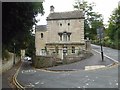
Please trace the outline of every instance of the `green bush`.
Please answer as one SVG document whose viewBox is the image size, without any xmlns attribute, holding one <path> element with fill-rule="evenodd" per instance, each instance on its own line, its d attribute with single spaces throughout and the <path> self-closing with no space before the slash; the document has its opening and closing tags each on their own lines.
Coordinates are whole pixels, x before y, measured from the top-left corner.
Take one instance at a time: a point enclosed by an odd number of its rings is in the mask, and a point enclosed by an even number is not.
<svg viewBox="0 0 120 90">
<path fill-rule="evenodd" d="M 2 60 L 9 60 L 10 56 L 9 52 L 7 50 L 3 50 L 2 53 Z"/>
</svg>

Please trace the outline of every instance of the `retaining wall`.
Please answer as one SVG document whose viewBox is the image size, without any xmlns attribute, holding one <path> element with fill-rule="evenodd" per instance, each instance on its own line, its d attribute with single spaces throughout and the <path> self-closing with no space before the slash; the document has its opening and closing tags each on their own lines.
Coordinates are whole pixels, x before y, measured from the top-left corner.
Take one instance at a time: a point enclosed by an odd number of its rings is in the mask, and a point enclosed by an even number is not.
<svg viewBox="0 0 120 90">
<path fill-rule="evenodd" d="M 6 60 L 2 61 L 0 71 L 0 73 L 4 72 L 8 70 L 13 67 L 14 54 L 12 53 L 10 53 L 10 57 L 9 60 L 5 61 Z M 20 57 L 15 57 L 15 64 L 16 64 L 20 61 Z"/>
</svg>

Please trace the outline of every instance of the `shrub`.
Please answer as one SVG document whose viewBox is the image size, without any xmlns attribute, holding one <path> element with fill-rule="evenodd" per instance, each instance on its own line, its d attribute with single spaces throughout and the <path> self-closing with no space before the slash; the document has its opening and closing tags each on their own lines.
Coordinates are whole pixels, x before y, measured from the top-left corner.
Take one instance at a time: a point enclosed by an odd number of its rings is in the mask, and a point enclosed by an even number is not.
<svg viewBox="0 0 120 90">
<path fill-rule="evenodd" d="M 9 60 L 10 56 L 9 52 L 7 50 L 3 50 L 2 53 L 2 60 Z"/>
</svg>

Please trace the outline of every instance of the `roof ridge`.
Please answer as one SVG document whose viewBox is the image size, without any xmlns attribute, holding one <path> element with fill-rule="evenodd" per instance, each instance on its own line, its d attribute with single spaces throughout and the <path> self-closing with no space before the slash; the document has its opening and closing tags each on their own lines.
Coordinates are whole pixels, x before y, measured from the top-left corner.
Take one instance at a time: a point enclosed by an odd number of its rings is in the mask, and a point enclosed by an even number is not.
<svg viewBox="0 0 120 90">
<path fill-rule="evenodd" d="M 74 10 L 72 11 L 58 12 L 50 13 L 47 18 L 47 20 L 57 20 L 70 19 L 84 19 L 84 16 L 83 11 L 78 10 Z"/>
<path fill-rule="evenodd" d="M 71 10 L 73 11 L 69 11 L 57 12 L 53 12 L 56 13 L 62 13 L 73 12 L 74 12 L 78 11 L 83 12 L 79 10 Z"/>
</svg>

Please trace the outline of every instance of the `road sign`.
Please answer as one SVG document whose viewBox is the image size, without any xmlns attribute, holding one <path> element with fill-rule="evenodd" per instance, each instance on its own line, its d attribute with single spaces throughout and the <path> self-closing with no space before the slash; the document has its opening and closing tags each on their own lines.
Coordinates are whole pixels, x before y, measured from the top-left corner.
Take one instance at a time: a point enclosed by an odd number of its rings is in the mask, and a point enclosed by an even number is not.
<svg viewBox="0 0 120 90">
<path fill-rule="evenodd" d="M 104 32 L 103 34 L 104 27 L 99 27 L 97 30 L 97 35 L 99 39 L 103 38 L 104 36 Z"/>
</svg>

